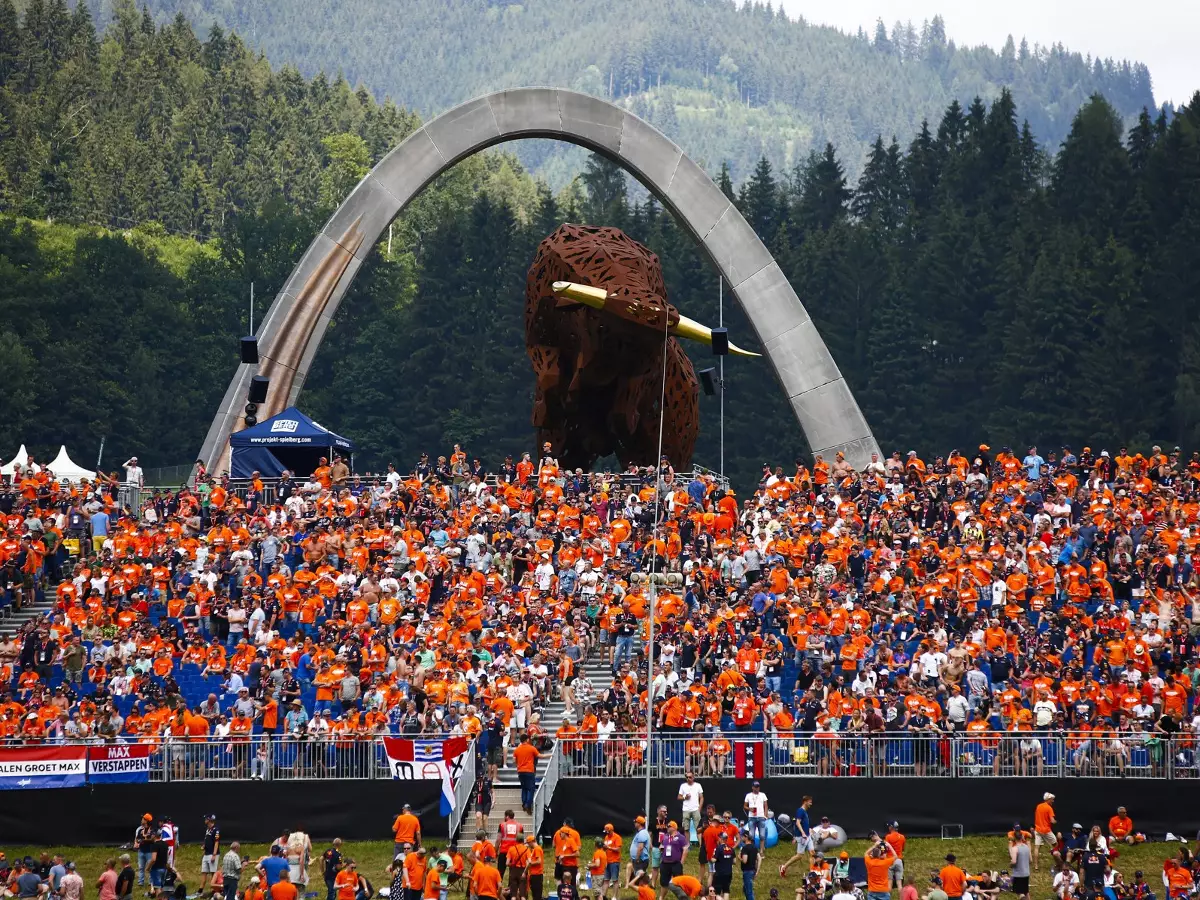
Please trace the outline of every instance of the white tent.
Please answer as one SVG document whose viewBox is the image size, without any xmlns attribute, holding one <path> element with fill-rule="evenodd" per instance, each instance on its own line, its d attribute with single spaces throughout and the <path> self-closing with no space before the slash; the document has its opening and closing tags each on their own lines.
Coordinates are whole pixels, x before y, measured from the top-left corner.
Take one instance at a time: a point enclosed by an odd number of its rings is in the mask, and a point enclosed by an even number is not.
<svg viewBox="0 0 1200 900">
<path fill-rule="evenodd" d="M 0 475 L 12 476 L 18 472 L 23 474 L 29 467 L 29 458 L 26 446 L 22 444 L 19 449 L 16 456 L 6 464 L 0 467 Z M 41 466 L 34 464 L 35 471 L 40 471 Z"/>
<path fill-rule="evenodd" d="M 59 481 L 78 482 L 84 479 L 95 481 L 96 473 L 81 467 L 71 460 L 65 446 L 63 444 L 54 462 L 49 463 L 47 467 Z"/>
</svg>

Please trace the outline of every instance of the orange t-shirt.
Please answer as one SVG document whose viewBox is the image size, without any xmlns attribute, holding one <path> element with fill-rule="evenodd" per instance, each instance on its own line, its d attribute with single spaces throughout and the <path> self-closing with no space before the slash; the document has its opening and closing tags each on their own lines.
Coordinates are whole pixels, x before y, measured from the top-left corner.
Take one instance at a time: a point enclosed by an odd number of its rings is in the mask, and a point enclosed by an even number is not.
<svg viewBox="0 0 1200 900">
<path fill-rule="evenodd" d="M 517 746 L 513 752 L 516 765 L 517 772 L 532 772 L 536 771 L 536 762 L 540 755 L 536 748 L 530 743 L 526 742 Z"/>
<path fill-rule="evenodd" d="M 336 874 L 334 885 L 337 900 L 354 900 L 357 891 L 358 881 L 357 871 L 354 872 L 344 869 Z"/>
<path fill-rule="evenodd" d="M 894 858 L 890 856 L 875 857 L 868 855 L 864 859 L 867 875 L 867 892 L 887 893 L 891 890 L 889 870 Z"/>
<path fill-rule="evenodd" d="M 270 892 L 271 900 L 297 900 L 299 892 L 295 885 L 290 882 L 280 881 L 270 887 Z M 353 894 L 350 895 L 352 900 Z"/>
<path fill-rule="evenodd" d="M 961 897 L 965 888 L 965 872 L 953 864 L 948 864 L 941 869 L 939 873 L 943 889 L 948 897 Z"/>
<path fill-rule="evenodd" d="M 1053 807 L 1047 802 L 1043 801 L 1042 803 L 1038 804 L 1035 810 L 1034 824 L 1035 832 L 1043 834 L 1051 834 L 1053 829 L 1054 815 Z"/>
<path fill-rule="evenodd" d="M 699 880 L 692 876 L 688 875 L 680 875 L 672 878 L 671 883 L 680 887 L 686 895 L 694 900 L 699 897 L 702 891 L 702 886 Z"/>
<path fill-rule="evenodd" d="M 420 830 L 419 818 L 406 812 L 398 816 L 393 824 L 393 829 L 395 837 L 395 843 L 399 844 L 406 843 L 415 844 L 417 835 Z"/>
<path fill-rule="evenodd" d="M 501 877 L 498 869 L 486 862 L 481 861 L 475 863 L 472 869 L 470 879 L 470 893 L 482 898 L 499 898 L 501 889 Z"/>
</svg>

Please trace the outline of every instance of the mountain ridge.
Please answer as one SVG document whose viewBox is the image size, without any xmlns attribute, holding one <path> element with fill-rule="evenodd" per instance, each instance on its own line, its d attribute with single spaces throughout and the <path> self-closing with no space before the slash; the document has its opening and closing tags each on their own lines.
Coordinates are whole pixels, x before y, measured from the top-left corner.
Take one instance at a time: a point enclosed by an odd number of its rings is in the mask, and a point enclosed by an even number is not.
<svg viewBox="0 0 1200 900">
<path fill-rule="evenodd" d="M 572 88 L 620 103 L 650 121 L 711 170 L 727 162 L 735 182 L 748 177 L 761 156 L 786 171 L 832 141 L 853 176 L 859 173 L 875 138 L 915 133 L 923 120 L 935 121 L 953 98 L 966 105 L 977 95 L 991 101 L 1007 86 L 1042 144 L 1054 149 L 1066 135 L 1073 115 L 1091 94 L 1102 93 L 1129 125 L 1143 106 L 1153 107 L 1150 73 L 1143 63 L 1094 59 L 1056 44 L 1044 48 L 1010 40 L 1000 49 L 956 46 L 939 16 L 920 26 L 898 22 L 869 38 L 787 17 L 766 3 L 736 5 L 725 0 L 663 0 L 653 6 L 631 0 L 596 4 L 573 0 L 446 0 L 436 3 L 380 4 L 365 0 L 238 0 L 146 0 L 146 6 L 159 22 L 182 13 L 203 33 L 213 26 L 235 30 L 277 64 L 295 65 L 302 74 L 344 72 L 349 81 L 390 97 L 426 118 L 482 93 L 512 87 L 538 85 Z M 579 153 L 536 146 L 521 148 L 521 158 L 558 188 L 581 167 Z M 99 24 L 110 21 L 113 0 L 87 0 Z"/>
</svg>

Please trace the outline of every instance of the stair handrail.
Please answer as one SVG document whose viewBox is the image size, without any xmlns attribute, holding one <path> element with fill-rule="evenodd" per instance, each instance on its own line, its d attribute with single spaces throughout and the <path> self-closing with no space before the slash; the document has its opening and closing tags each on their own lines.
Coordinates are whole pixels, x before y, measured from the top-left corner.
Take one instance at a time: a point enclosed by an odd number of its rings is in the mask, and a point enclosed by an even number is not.
<svg viewBox="0 0 1200 900">
<path fill-rule="evenodd" d="M 466 813 L 476 782 L 476 769 L 478 752 L 476 743 L 473 739 L 467 752 L 463 754 L 465 758 L 462 770 L 459 774 L 454 786 L 454 806 L 448 817 L 448 834 L 451 847 L 458 838 L 458 833 Z"/>
<path fill-rule="evenodd" d="M 550 805 L 561 771 L 561 755 L 560 742 L 555 738 L 549 757 L 545 773 L 535 792 L 532 809 L 533 823 L 533 835 L 540 835 L 546 810 Z"/>
</svg>

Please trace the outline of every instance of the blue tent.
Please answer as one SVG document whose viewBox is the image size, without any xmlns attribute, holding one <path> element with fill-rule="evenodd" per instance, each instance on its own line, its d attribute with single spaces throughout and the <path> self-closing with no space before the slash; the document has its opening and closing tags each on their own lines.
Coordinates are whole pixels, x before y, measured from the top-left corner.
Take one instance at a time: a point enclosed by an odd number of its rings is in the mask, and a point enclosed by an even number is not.
<svg viewBox="0 0 1200 900">
<path fill-rule="evenodd" d="M 276 477 L 286 470 L 301 476 L 309 475 L 316 469 L 322 455 L 331 461 L 336 450 L 348 454 L 355 449 L 354 444 L 311 419 L 295 407 L 289 407 L 278 414 L 253 426 L 234 433 L 230 436 L 231 454 L 230 476 L 234 478 L 248 478 L 256 471 L 265 477 Z"/>
</svg>

